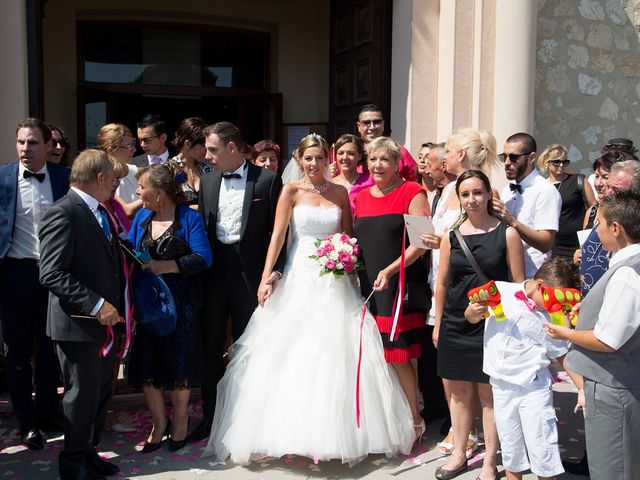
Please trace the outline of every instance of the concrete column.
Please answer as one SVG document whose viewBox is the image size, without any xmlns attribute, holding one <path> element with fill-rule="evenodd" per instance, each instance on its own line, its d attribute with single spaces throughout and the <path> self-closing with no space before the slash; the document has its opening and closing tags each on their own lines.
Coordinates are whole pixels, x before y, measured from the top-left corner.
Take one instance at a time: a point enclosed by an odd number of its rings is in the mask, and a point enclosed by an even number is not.
<svg viewBox="0 0 640 480">
<path fill-rule="evenodd" d="M 498 151 L 501 152 L 505 140 L 509 135 L 521 131 L 533 134 L 534 120 L 534 96 L 536 55 L 537 9 L 535 0 L 497 0 L 495 27 L 495 91 L 493 130 L 498 146 Z"/>
<path fill-rule="evenodd" d="M 409 100 L 411 116 L 408 122 L 409 133 L 407 146 L 416 158 L 421 144 L 427 141 L 436 141 L 440 140 L 437 135 L 438 87 L 438 56 L 440 0 L 413 0 L 411 66 L 411 88 Z"/>
<path fill-rule="evenodd" d="M 408 130 L 411 114 L 411 63 L 412 41 L 412 0 L 398 0 L 393 2 L 392 49 L 391 88 L 391 110 L 390 117 L 387 121 L 387 128 L 391 126 L 391 136 L 401 143 L 405 144 L 410 141 L 410 134 Z"/>
<path fill-rule="evenodd" d="M 26 25 L 26 10 L 23 0 L 8 0 L 3 3 L 2 15 L 0 15 L 0 45 L 4 45 L 0 50 L 0 63 L 3 67 L 3 73 L 0 77 L 0 91 L 2 92 L 0 104 L 0 163 L 16 161 L 15 140 L 15 128 L 19 121 L 28 116 L 27 46 Z"/>
</svg>

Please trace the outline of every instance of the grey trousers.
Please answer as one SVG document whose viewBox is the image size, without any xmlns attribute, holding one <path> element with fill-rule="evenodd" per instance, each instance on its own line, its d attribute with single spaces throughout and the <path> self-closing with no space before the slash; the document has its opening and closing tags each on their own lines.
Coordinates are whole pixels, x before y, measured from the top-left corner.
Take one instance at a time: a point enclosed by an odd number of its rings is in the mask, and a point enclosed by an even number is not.
<svg viewBox="0 0 640 480">
<path fill-rule="evenodd" d="M 585 404 L 585 430 L 590 474 L 591 480 L 640 480 L 640 388 L 628 389 L 612 388 L 585 378 L 584 382 Z"/>
</svg>

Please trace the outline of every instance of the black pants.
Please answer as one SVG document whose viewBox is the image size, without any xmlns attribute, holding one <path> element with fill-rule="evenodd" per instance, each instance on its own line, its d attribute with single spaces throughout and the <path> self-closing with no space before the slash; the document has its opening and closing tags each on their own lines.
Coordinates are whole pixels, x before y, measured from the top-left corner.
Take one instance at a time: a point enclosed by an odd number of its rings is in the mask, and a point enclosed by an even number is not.
<svg viewBox="0 0 640 480">
<path fill-rule="evenodd" d="M 432 339 L 433 326 L 427 325 L 425 327 L 426 331 L 422 345 L 422 355 L 418 360 L 418 378 L 419 384 L 424 400 L 424 408 L 421 414 L 428 424 L 435 419 L 448 417 L 449 413 L 448 406 L 446 400 L 442 379 L 437 376 L 437 351 L 433 344 Z"/>
<path fill-rule="evenodd" d="M 65 385 L 65 392 L 63 400 L 64 424 L 64 449 L 60 454 L 59 460 L 61 468 L 71 468 L 85 464 L 86 458 L 99 443 L 104 426 L 109 402 L 112 392 L 115 357 L 115 348 L 104 358 L 99 356 L 100 345 L 89 342 L 72 342 L 56 342 L 57 353 L 62 369 Z"/>
<path fill-rule="evenodd" d="M 204 281 L 203 304 L 200 316 L 203 347 L 204 373 L 202 387 L 203 410 L 205 418 L 214 416 L 215 408 L 217 383 L 224 376 L 225 366 L 223 358 L 224 346 L 227 336 L 227 325 L 229 316 L 231 316 L 232 337 L 235 341 L 242 335 L 257 305 L 257 293 L 248 284 L 242 270 L 238 268 L 229 268 L 208 272 Z"/>
<path fill-rule="evenodd" d="M 39 283 L 39 269 L 37 265 L 6 258 L 0 265 L 0 318 L 2 325 L 3 340 L 6 346 L 5 355 L 5 365 L 8 387 L 13 407 L 18 418 L 22 434 L 32 427 L 40 420 L 48 419 L 57 414 L 57 388 L 60 376 L 60 372 L 52 341 L 45 335 L 46 325 L 48 293 Z M 35 388 L 35 404 L 31 394 Z M 32 370 L 32 357 L 34 365 Z"/>
</svg>

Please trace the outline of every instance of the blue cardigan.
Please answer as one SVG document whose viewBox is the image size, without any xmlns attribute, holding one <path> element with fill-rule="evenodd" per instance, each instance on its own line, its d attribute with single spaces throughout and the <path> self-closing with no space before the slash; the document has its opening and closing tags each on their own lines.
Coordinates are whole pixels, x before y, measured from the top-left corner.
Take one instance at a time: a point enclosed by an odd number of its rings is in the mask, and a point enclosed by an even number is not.
<svg viewBox="0 0 640 480">
<path fill-rule="evenodd" d="M 177 227 L 175 233 L 177 237 L 185 242 L 190 246 L 192 253 L 175 260 L 182 275 L 187 276 L 200 272 L 210 267 L 212 263 L 212 255 L 210 245 L 204 227 L 204 222 L 199 213 L 185 205 L 177 205 L 176 212 Z M 154 212 L 143 208 L 136 214 L 127 238 L 127 243 L 139 251 L 145 230 L 152 218 Z"/>
</svg>

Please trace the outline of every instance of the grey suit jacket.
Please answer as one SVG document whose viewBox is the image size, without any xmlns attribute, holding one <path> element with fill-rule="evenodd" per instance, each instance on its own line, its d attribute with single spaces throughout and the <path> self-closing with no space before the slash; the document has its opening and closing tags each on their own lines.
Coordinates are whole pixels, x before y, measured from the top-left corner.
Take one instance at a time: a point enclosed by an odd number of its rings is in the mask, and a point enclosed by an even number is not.
<svg viewBox="0 0 640 480">
<path fill-rule="evenodd" d="M 144 154 L 133 157 L 131 161 L 132 164 L 138 166 L 138 167 L 149 166 L 148 156 L 145 154 Z"/>
<path fill-rule="evenodd" d="M 87 318 L 99 300 L 103 298 L 123 313 L 124 309 L 122 260 L 116 236 L 109 241 L 92 212 L 79 195 L 70 189 L 68 194 L 53 205 L 42 218 L 39 232 L 40 244 L 40 283 L 50 291 L 47 324 L 47 335 L 57 341 L 104 342 L 106 330 L 95 318 Z"/>
</svg>

